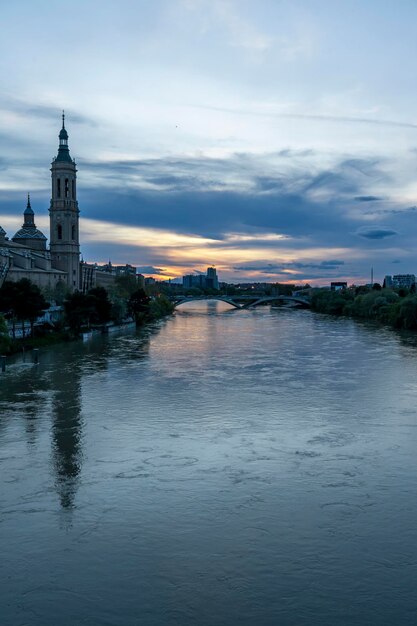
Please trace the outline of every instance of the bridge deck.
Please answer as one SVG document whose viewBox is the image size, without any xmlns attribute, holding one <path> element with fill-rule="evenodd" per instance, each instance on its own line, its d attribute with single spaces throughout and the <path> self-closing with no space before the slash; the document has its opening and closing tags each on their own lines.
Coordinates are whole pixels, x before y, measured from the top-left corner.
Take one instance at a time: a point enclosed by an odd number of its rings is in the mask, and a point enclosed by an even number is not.
<svg viewBox="0 0 417 626">
<path fill-rule="evenodd" d="M 287 296 L 283 295 L 273 296 L 235 296 L 231 297 L 225 296 L 215 296 L 186 296 L 173 299 L 173 304 L 177 307 L 182 304 L 190 302 L 215 300 L 227 303 L 236 308 L 241 309 L 259 306 L 260 305 L 275 302 L 292 302 L 300 306 L 309 307 L 310 303 L 308 299 L 301 297 Z"/>
</svg>

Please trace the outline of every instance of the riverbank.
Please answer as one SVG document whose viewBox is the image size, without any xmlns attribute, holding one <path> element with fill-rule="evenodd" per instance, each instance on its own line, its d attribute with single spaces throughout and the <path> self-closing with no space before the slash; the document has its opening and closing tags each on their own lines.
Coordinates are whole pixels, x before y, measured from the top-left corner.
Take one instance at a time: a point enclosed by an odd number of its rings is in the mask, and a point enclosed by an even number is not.
<svg viewBox="0 0 417 626">
<path fill-rule="evenodd" d="M 137 326 L 141 326 L 148 323 L 172 314 L 175 310 L 175 306 L 165 295 L 161 295 L 149 301 L 143 310 L 138 310 L 134 315 Z"/>
<path fill-rule="evenodd" d="M 76 340 L 77 338 L 72 336 L 68 331 L 60 331 L 56 332 L 53 332 L 40 336 L 30 338 L 29 336 L 21 339 L 12 339 L 7 350 L 2 353 L 6 355 L 11 355 L 32 350 L 36 348 L 48 347 L 55 344 Z"/>
<path fill-rule="evenodd" d="M 72 341 L 83 340 L 94 334 L 104 334 L 123 329 L 128 325 L 136 324 L 138 328 L 172 314 L 175 307 L 166 297 L 157 297 L 149 302 L 147 309 L 136 313 L 134 317 L 129 319 L 118 322 L 110 322 L 100 325 L 95 325 L 91 327 L 81 328 L 79 332 L 71 331 L 68 327 L 61 330 L 37 331 L 39 336 L 18 338 L 4 337 L 0 337 L 0 352 L 2 355 L 11 356 L 19 353 L 50 346 L 61 343 L 67 343 Z"/>
<path fill-rule="evenodd" d="M 336 291 L 331 291 L 323 289 L 313 290 L 311 297 L 311 311 L 339 316 L 343 316 L 366 320 L 376 321 L 400 330 L 417 330 L 417 295 L 404 290 L 395 291 L 391 289 L 369 288 L 358 287 Z"/>
</svg>

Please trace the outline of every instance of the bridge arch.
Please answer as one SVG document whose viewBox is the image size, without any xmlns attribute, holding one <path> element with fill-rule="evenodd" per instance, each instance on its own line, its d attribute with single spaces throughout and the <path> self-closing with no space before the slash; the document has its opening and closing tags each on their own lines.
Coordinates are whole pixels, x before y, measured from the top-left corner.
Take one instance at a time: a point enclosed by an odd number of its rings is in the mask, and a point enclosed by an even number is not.
<svg viewBox="0 0 417 626">
<path fill-rule="evenodd" d="M 228 304 L 237 309 L 246 309 L 273 302 L 289 302 L 307 308 L 311 307 L 308 299 L 300 296 L 288 296 L 284 295 L 268 296 L 250 296 L 245 295 L 239 296 L 228 296 L 214 295 L 206 296 L 202 296 L 186 296 L 173 300 L 174 306 L 176 308 L 182 304 L 190 302 L 207 301 L 213 300 L 227 303 Z"/>
<path fill-rule="evenodd" d="M 291 303 L 308 308 L 310 307 L 310 302 L 306 298 L 300 297 L 281 295 L 275 296 L 262 296 L 255 300 L 254 301 L 243 304 L 241 308 L 250 308 L 258 306 L 266 303 L 279 302 L 287 302 Z"/>
<path fill-rule="evenodd" d="M 186 297 L 174 301 L 175 308 L 185 303 L 191 302 L 202 301 L 209 301 L 213 300 L 227 303 L 233 307 L 239 309 L 243 307 L 226 296 L 225 297 L 221 296 L 190 296 Z"/>
</svg>

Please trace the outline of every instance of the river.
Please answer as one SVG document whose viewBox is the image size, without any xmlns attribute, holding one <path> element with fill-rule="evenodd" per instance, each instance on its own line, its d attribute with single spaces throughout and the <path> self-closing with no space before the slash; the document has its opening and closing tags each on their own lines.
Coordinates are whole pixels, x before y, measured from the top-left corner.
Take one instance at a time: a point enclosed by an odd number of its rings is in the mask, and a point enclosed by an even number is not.
<svg viewBox="0 0 417 626">
<path fill-rule="evenodd" d="M 231 310 L 221 303 L 200 303 L 181 306 L 175 315 L 143 330 L 56 346 L 41 351 L 39 365 L 32 365 L 32 355 L 16 358 L 0 376 L 1 570 L 1 626 L 264 626 L 415 625 L 417 621 L 417 341 L 412 337 L 402 336 L 390 330 L 302 311 L 281 309 Z"/>
</svg>

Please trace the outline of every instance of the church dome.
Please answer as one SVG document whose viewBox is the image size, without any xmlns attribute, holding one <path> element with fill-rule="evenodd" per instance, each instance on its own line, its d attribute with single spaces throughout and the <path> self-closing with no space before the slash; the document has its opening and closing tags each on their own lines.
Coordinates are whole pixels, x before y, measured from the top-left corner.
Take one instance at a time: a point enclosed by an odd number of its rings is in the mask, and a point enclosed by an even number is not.
<svg viewBox="0 0 417 626">
<path fill-rule="evenodd" d="M 13 237 L 13 242 L 20 239 L 24 239 L 47 240 L 46 236 L 39 230 L 35 227 L 22 227 Z"/>
<path fill-rule="evenodd" d="M 34 220 L 34 213 L 31 207 L 29 193 L 26 210 L 24 212 L 24 222 L 21 229 L 12 237 L 12 241 L 23 245 L 30 248 L 41 250 L 46 249 L 46 244 L 47 238 L 41 231 L 37 229 Z"/>
</svg>

